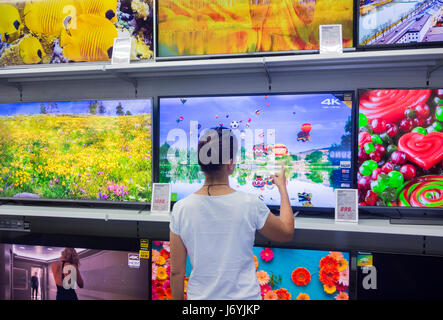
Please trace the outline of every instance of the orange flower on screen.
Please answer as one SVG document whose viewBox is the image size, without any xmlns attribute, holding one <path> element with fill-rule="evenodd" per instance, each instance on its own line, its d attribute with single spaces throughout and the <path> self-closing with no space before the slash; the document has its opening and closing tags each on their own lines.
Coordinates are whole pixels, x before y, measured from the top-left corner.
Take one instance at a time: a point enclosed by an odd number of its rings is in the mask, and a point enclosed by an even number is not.
<svg viewBox="0 0 443 320">
<path fill-rule="evenodd" d="M 261 286 L 268 284 L 268 283 L 270 279 L 269 274 L 264 271 L 258 271 L 257 273 L 256 271 L 257 278 L 260 285 Z"/>
<path fill-rule="evenodd" d="M 254 255 L 253 255 L 255 267 L 255 270 L 257 270 L 259 265 L 258 258 Z"/>
<path fill-rule="evenodd" d="M 334 294 L 332 293 L 336 292 L 336 286 L 332 285 L 326 285 L 326 283 L 323 287 L 325 292 L 328 294 Z"/>
<path fill-rule="evenodd" d="M 161 266 L 165 264 L 166 260 L 162 255 L 159 255 L 157 259 L 156 264 Z"/>
<path fill-rule="evenodd" d="M 164 291 L 166 297 L 168 300 L 172 300 L 172 292 L 170 287 L 168 287 L 165 291 L 165 293 Z"/>
<path fill-rule="evenodd" d="M 344 259 L 338 260 L 338 270 L 340 271 L 344 271 L 347 267 L 348 269 L 348 262 L 347 260 L 343 258 Z"/>
<path fill-rule="evenodd" d="M 324 268 L 322 269 L 321 269 L 319 274 L 320 280 L 324 285 L 333 286 L 338 282 L 340 274 L 338 270 L 339 269 L 332 269 Z"/>
<path fill-rule="evenodd" d="M 278 300 L 278 296 L 276 292 L 272 291 L 268 291 L 268 293 L 267 291 L 263 298 L 265 300 Z"/>
<path fill-rule="evenodd" d="M 349 297 L 347 293 L 342 291 L 343 292 L 341 292 L 337 295 L 335 296 L 335 300 L 349 300 Z"/>
<path fill-rule="evenodd" d="M 166 270 L 166 268 L 162 267 L 158 267 L 157 270 L 157 278 L 160 280 L 166 280 L 168 276 Z"/>
<path fill-rule="evenodd" d="M 294 283 L 299 286 L 303 286 L 307 285 L 310 281 L 311 280 L 311 276 L 308 270 L 305 268 L 304 268 L 301 267 L 294 270 L 291 277 Z"/>
<path fill-rule="evenodd" d="M 304 293 L 300 293 L 297 297 L 296 300 L 310 300 L 310 296 L 309 295 Z"/>
<path fill-rule="evenodd" d="M 320 261 L 320 265 L 319 265 L 321 269 L 327 268 L 328 269 L 336 269 L 338 268 L 338 264 L 337 259 L 334 258 L 330 256 L 325 256 L 327 257 L 323 257 Z"/>
<path fill-rule="evenodd" d="M 275 290 L 275 292 L 277 295 L 278 296 L 278 300 L 291 300 L 291 294 L 286 290 L 288 289 L 280 288 L 282 289 Z"/>
<path fill-rule="evenodd" d="M 154 249 L 152 251 L 152 262 L 157 263 L 158 258 L 160 255 L 159 251 L 158 251 Z"/>
<path fill-rule="evenodd" d="M 166 259 L 168 259 L 170 256 L 170 254 L 167 250 L 163 249 L 160 251 L 160 255 L 164 257 Z"/>
<path fill-rule="evenodd" d="M 341 259 L 344 259 L 344 257 L 342 253 L 338 251 L 330 251 L 330 252 L 329 256 L 336 259 L 337 261 Z"/>
</svg>

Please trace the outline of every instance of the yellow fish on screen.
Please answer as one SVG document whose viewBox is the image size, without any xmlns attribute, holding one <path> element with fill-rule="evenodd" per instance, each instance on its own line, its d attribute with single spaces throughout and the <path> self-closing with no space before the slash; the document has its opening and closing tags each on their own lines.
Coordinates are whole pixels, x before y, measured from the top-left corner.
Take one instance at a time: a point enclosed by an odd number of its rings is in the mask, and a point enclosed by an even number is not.
<svg viewBox="0 0 443 320">
<path fill-rule="evenodd" d="M 63 29 L 67 18 L 70 17 L 74 17 L 79 13 L 74 1 L 64 0 L 30 0 L 27 1 L 24 9 L 25 23 L 30 30 L 35 33 L 44 34 L 52 36 L 59 36 Z"/>
<path fill-rule="evenodd" d="M 23 28 L 23 26 L 18 10 L 13 6 L 9 4 L 0 4 L 0 29 L 1 41 L 4 42 L 10 43 L 14 41 L 19 37 L 21 29 Z"/>
<path fill-rule="evenodd" d="M 32 36 L 28 36 L 30 37 L 23 38 L 20 42 L 19 46 L 20 54 L 25 64 L 35 64 L 41 62 L 46 55 L 43 49 L 41 44 L 37 38 Z"/>
</svg>

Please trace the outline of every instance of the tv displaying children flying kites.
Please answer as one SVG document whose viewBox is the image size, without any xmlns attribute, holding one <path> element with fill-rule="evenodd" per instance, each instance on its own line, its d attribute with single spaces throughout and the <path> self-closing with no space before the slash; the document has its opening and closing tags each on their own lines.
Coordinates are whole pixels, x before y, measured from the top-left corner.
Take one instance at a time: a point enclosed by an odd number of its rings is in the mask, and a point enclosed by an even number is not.
<svg viewBox="0 0 443 320">
<path fill-rule="evenodd" d="M 240 191 L 255 194 L 268 205 L 280 205 L 279 193 L 269 176 L 280 170 L 282 163 L 286 168 L 290 201 L 293 206 L 333 208 L 335 203 L 334 190 L 338 188 L 352 188 L 352 182 L 352 93 L 341 92 L 336 93 L 286 94 L 264 95 L 160 98 L 160 127 L 159 174 L 161 182 L 168 182 L 172 184 L 173 199 L 179 200 L 196 191 L 202 186 L 204 178 L 197 161 L 197 144 L 199 138 L 207 129 L 221 127 L 229 128 L 236 136 L 239 144 L 236 170 L 230 178 L 230 186 Z"/>
</svg>

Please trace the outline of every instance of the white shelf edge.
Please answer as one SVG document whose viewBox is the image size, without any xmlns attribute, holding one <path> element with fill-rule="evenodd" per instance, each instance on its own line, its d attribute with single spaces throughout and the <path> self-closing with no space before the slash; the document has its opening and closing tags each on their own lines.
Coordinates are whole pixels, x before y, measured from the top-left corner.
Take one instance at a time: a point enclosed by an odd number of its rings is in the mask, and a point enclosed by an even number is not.
<svg viewBox="0 0 443 320">
<path fill-rule="evenodd" d="M 57 75 L 82 75 L 86 77 L 92 74 L 133 73 L 166 72 L 195 71 L 210 71 L 245 68 L 247 69 L 262 68 L 265 62 L 271 68 L 275 67 L 296 66 L 304 67 L 324 65 L 333 65 L 360 64 L 363 68 L 375 63 L 396 63 L 407 62 L 413 65 L 415 61 L 421 65 L 426 61 L 430 66 L 443 61 L 443 48 L 428 48 L 424 49 L 390 50 L 384 51 L 357 51 L 334 55 L 308 54 L 300 54 L 277 56 L 262 56 L 228 58 L 206 59 L 176 60 L 148 61 L 139 62 L 123 65 L 113 65 L 109 63 L 81 63 L 53 65 L 18 67 L 10 67 L 0 68 L 0 79 L 28 78 L 49 77 Z"/>
<path fill-rule="evenodd" d="M 95 220 L 114 221 L 153 222 L 159 222 L 170 223 L 171 213 L 153 213 L 148 211 L 144 211 L 140 213 L 136 210 L 110 209 L 65 208 L 51 207 L 17 206 L 11 206 L 5 205 L 0 207 L 0 216 L 40 217 L 59 218 L 91 219 Z M 370 233 L 401 235 L 443 237 L 443 226 L 415 225 L 393 225 L 386 219 L 361 219 L 358 224 L 348 223 L 335 223 L 334 219 L 320 218 L 297 217 L 295 220 L 295 230 L 302 230 L 330 231 L 347 232 Z"/>
</svg>

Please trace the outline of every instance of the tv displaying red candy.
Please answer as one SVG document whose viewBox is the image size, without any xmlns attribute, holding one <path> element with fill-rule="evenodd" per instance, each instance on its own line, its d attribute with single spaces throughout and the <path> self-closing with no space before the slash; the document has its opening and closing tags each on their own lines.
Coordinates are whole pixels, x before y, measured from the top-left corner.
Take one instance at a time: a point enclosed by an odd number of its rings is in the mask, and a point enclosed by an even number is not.
<svg viewBox="0 0 443 320">
<path fill-rule="evenodd" d="M 427 208 L 443 207 L 443 89 L 432 89 L 394 90 L 360 90 L 359 96 L 358 170 L 357 179 L 360 206 L 422 207 Z"/>
</svg>

